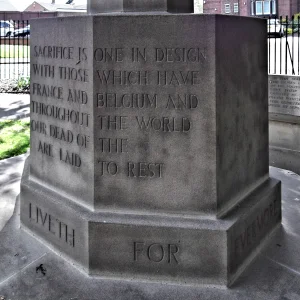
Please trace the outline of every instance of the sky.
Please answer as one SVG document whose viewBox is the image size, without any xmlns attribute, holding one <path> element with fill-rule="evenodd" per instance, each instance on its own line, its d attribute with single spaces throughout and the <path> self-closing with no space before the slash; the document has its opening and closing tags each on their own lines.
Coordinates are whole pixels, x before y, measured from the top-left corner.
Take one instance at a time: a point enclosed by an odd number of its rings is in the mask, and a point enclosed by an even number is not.
<svg viewBox="0 0 300 300">
<path fill-rule="evenodd" d="M 35 0 L 11 0 L 9 1 L 17 8 L 21 10 L 25 9 L 27 7 L 32 3 L 35 1 Z M 87 0 L 74 0 L 75 4 L 81 5 L 82 4 L 86 4 Z M 55 3 L 60 4 L 64 4 L 68 1 L 66 0 L 55 0 Z M 46 3 L 52 3 L 52 1 L 50 0 L 36 0 L 37 1 L 37 2 Z"/>
</svg>

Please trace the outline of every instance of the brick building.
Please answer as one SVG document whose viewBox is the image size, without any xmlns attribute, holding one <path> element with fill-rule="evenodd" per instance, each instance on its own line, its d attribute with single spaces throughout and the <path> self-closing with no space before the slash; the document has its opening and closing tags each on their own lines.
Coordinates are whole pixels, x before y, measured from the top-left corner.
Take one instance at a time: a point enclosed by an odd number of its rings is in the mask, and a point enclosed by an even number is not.
<svg viewBox="0 0 300 300">
<path fill-rule="evenodd" d="M 292 16 L 292 15 L 300 12 L 300 0 L 200 0 L 203 4 L 203 13 L 210 13 L 231 14 L 245 16 L 257 16 L 261 17 L 268 16 Z"/>
<path fill-rule="evenodd" d="M 64 4 L 57 4 L 56 5 L 55 0 L 51 0 L 51 3 L 47 3 L 38 1 L 35 1 L 27 7 L 24 11 L 27 12 L 58 12 L 56 13 L 64 12 L 83 13 L 87 12 L 86 11 L 86 5 L 82 5 Z"/>
</svg>

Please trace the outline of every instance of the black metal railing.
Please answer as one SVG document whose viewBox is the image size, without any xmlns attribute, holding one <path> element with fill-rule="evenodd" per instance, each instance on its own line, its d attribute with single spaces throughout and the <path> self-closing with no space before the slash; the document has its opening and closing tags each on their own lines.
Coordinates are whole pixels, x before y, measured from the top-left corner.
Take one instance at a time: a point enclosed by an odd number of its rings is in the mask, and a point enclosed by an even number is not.
<svg viewBox="0 0 300 300">
<path fill-rule="evenodd" d="M 267 27 L 268 33 L 268 70 L 269 74 L 296 75 L 300 75 L 300 67 L 299 63 L 300 55 L 300 25 L 299 14 L 290 18 L 288 16 L 275 19 L 268 19 Z"/>
<path fill-rule="evenodd" d="M 16 20 L 1 20 L 0 35 L 0 79 L 18 79 L 21 77 L 30 77 L 30 25 L 28 20 L 24 21 Z"/>
<path fill-rule="evenodd" d="M 268 70 L 269 74 L 277 74 L 300 75 L 300 22 L 299 15 L 290 17 L 281 17 L 277 19 L 269 18 L 267 23 L 268 37 Z M 30 32 L 29 21 L 11 20 L 1 20 L 1 22 L 7 22 L 5 26 L 0 28 L 0 79 L 17 79 L 30 76 Z"/>
</svg>

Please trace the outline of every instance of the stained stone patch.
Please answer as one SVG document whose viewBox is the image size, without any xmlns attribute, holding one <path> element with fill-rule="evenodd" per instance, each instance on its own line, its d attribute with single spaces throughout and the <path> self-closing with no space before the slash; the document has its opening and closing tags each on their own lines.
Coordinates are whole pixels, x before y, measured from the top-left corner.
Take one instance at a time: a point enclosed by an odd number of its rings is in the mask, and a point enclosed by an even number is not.
<svg viewBox="0 0 300 300">
<path fill-rule="evenodd" d="M 87 3 L 88 13 L 94 14 L 99 13 L 124 12 L 149 12 L 147 11 L 156 12 L 160 12 L 183 13 L 194 13 L 194 2 L 191 0 L 146 0 L 118 0 L 100 1 L 88 0 Z"/>
</svg>

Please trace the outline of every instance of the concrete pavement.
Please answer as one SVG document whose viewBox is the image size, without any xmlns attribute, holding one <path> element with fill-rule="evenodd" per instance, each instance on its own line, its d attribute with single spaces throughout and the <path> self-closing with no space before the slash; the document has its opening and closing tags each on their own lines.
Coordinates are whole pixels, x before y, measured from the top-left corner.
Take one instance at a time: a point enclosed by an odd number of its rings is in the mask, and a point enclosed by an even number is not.
<svg viewBox="0 0 300 300">
<path fill-rule="evenodd" d="M 0 120 L 9 119 L 19 119 L 27 117 L 29 117 L 30 109 L 30 95 L 28 94 L 16 94 L 0 93 Z"/>
<path fill-rule="evenodd" d="M 25 160 L 29 153 L 3 160 L 0 161 L 0 231 L 1 231 L 12 215 L 15 207 L 15 200 L 20 191 L 20 181 Z"/>
<path fill-rule="evenodd" d="M 3 160 L 0 161 L 0 232 L 13 213 L 15 206 L 15 199 L 19 193 L 20 187 L 20 180 L 22 173 L 25 160 L 29 153 Z M 30 94 L 10 94 L 0 93 L 0 120 L 11 119 L 19 119 L 29 117 L 30 109 Z"/>
</svg>

